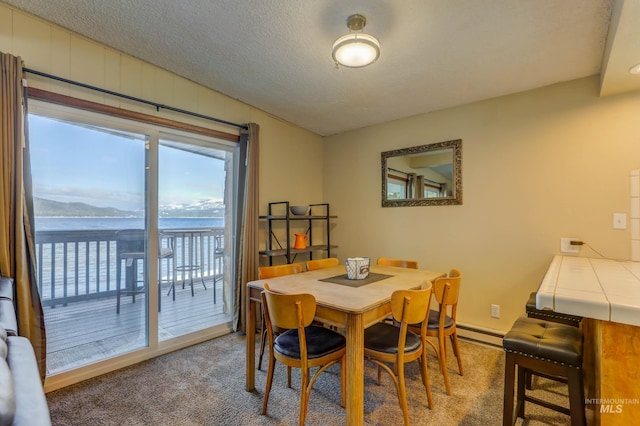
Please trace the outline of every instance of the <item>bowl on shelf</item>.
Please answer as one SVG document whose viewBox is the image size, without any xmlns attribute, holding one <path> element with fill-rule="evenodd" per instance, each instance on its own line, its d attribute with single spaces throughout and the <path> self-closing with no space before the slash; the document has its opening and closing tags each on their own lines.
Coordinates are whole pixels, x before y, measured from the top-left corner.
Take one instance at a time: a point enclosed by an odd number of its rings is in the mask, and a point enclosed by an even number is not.
<svg viewBox="0 0 640 426">
<path fill-rule="evenodd" d="M 290 210 L 293 215 L 306 215 L 309 210 L 309 206 L 289 206 Z"/>
</svg>

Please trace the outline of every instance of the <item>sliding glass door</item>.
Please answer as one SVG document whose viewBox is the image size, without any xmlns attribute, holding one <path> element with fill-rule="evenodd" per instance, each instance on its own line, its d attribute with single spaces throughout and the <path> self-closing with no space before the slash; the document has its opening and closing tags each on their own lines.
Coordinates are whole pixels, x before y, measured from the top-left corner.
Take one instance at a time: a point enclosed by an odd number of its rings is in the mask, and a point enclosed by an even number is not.
<svg viewBox="0 0 640 426">
<path fill-rule="evenodd" d="M 95 363 L 130 357 L 142 351 L 144 357 L 190 344 L 230 329 L 231 273 L 231 253 L 234 181 L 233 161 L 236 145 L 193 134 L 171 132 L 149 125 L 32 101 L 28 118 L 34 198 L 38 279 L 47 330 L 47 376 L 60 374 Z"/>
<path fill-rule="evenodd" d="M 161 310 L 159 316 L 159 340 L 165 340 L 207 328 L 229 319 L 227 300 L 230 286 L 228 232 L 231 228 L 231 181 L 227 181 L 227 176 L 233 176 L 232 164 L 233 152 L 228 146 L 204 142 L 176 134 L 162 133 L 160 137 L 159 158 L 158 222 L 163 251 L 173 253 L 172 262 L 168 259 L 161 268 Z"/>
</svg>

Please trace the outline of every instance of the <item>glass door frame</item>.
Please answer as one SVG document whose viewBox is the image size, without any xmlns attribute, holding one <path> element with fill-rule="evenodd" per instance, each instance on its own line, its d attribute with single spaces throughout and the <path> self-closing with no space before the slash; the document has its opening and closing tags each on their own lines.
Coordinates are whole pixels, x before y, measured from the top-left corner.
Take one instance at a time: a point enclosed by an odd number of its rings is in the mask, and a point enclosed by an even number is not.
<svg viewBox="0 0 640 426">
<path fill-rule="evenodd" d="M 148 136 L 145 149 L 146 153 L 145 193 L 145 215 L 146 247 L 158 247 L 159 228 L 158 223 L 158 158 L 160 134 L 165 133 L 182 135 L 216 145 L 227 147 L 237 157 L 240 144 L 199 134 L 162 127 L 156 124 L 135 121 L 84 110 L 76 107 L 56 104 L 44 101 L 29 99 L 29 113 L 80 123 L 87 123 L 98 126 L 117 129 L 142 134 Z M 148 285 L 158 281 L 158 251 L 147 249 L 146 264 L 146 279 L 147 297 L 145 301 L 146 309 L 146 332 L 147 346 L 122 355 L 100 361 L 71 370 L 48 376 L 45 381 L 45 391 L 51 391 L 146 360 L 233 332 L 232 317 L 226 323 L 211 327 L 186 335 L 162 341 L 158 341 L 158 304 L 149 302 L 158 300 L 158 285 Z M 233 196 L 229 197 L 234 213 L 237 205 L 236 199 L 238 175 L 235 169 L 233 176 L 227 179 L 227 184 L 233 185 Z M 230 268 L 230 299 L 234 301 L 234 268 Z M 233 257 L 235 252 L 230 245 L 236 240 L 233 236 L 229 241 L 229 252 L 232 257 L 230 264 L 234 265 Z M 234 223 L 224 223 L 232 236 L 236 229 Z M 233 163 L 238 163 L 235 156 Z"/>
</svg>

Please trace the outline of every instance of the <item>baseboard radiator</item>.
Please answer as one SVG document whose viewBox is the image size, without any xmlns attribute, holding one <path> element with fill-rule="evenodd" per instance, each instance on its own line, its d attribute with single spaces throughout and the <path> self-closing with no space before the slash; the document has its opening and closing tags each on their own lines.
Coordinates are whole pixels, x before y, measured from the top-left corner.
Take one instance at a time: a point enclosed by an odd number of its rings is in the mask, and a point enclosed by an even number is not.
<svg viewBox="0 0 640 426">
<path fill-rule="evenodd" d="M 495 330 L 487 329 L 471 325 L 458 323 L 456 325 L 458 337 L 465 340 L 492 346 L 499 348 L 502 348 L 502 340 L 505 334 Z"/>
</svg>

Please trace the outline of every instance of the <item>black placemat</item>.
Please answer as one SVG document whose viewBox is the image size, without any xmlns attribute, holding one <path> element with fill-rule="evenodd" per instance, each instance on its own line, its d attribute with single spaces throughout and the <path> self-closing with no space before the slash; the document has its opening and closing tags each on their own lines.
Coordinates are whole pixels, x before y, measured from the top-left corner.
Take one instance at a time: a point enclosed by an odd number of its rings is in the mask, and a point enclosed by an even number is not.
<svg viewBox="0 0 640 426">
<path fill-rule="evenodd" d="M 394 276 L 392 275 L 383 274 L 375 273 L 369 273 L 369 276 L 365 279 L 358 280 L 352 279 L 348 279 L 346 274 L 344 274 L 320 280 L 320 281 L 333 283 L 337 284 L 344 285 L 356 288 L 382 280 Z"/>
</svg>

